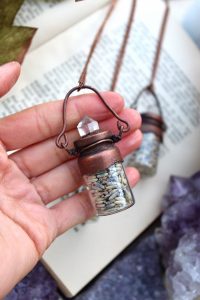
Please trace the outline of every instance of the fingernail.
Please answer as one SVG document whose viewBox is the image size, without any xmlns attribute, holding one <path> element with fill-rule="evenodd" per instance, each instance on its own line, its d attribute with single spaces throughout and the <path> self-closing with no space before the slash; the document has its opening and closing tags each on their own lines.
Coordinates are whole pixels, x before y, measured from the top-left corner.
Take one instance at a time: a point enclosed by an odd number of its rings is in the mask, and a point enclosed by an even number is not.
<svg viewBox="0 0 200 300">
<path fill-rule="evenodd" d="M 3 68 L 7 68 L 5 69 L 12 67 L 12 69 L 14 65 L 15 66 L 20 67 L 20 64 L 16 61 L 13 61 L 0 65 L 1 70 Z"/>
<path fill-rule="evenodd" d="M 20 64 L 17 62 L 13 61 L 8 63 L 7 63 L 0 66 L 0 80 L 1 78 L 0 85 L 0 97 L 4 96 L 11 88 L 16 82 L 20 74 Z"/>
<path fill-rule="evenodd" d="M 141 130 L 139 129 L 137 129 L 134 133 L 134 140 L 136 141 L 141 140 L 142 134 Z"/>
<path fill-rule="evenodd" d="M 19 76 L 20 72 L 20 69 L 21 67 L 19 63 L 15 61 L 11 61 L 13 62 L 9 62 L 4 64 L 0 66 L 0 72 L 3 73 L 3 77 L 4 76 L 8 75 L 6 76 L 13 75 L 15 72 L 16 76 L 12 76 L 12 78 L 13 84 L 14 84 Z"/>
</svg>

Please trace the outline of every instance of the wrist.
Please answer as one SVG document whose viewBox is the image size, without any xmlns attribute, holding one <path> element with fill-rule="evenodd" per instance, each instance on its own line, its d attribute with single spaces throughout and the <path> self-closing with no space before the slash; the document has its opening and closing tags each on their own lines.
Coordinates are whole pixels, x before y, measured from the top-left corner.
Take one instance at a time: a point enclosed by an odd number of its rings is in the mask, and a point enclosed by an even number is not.
<svg viewBox="0 0 200 300">
<path fill-rule="evenodd" d="M 1 281 L 0 288 L 0 299 L 4 298 L 21 279 L 32 269 L 39 259 L 34 244 L 23 229 L 19 225 L 15 223 L 0 211 L 0 222 L 1 226 L 0 237 L 0 263 L 1 261 L 0 274 Z"/>
</svg>

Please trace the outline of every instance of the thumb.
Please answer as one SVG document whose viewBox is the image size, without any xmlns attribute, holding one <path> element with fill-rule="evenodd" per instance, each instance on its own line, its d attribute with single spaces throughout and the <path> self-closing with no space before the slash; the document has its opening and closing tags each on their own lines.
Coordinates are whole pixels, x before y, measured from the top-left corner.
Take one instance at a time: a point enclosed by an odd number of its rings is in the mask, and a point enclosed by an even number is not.
<svg viewBox="0 0 200 300">
<path fill-rule="evenodd" d="M 20 74 L 20 64 L 17 62 L 10 62 L 0 66 L 0 97 L 1 97 L 7 93 L 10 90 L 17 80 Z"/>
</svg>

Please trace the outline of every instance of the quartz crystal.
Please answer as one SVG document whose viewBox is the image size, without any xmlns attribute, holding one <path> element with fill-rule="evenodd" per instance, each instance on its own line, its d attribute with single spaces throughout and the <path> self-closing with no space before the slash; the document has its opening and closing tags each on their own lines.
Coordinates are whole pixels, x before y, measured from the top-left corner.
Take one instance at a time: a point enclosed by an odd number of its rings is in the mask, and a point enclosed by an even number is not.
<svg viewBox="0 0 200 300">
<path fill-rule="evenodd" d="M 164 265 L 166 269 L 166 279 L 168 292 L 172 300 L 193 300 L 199 299 L 200 295 L 200 213 L 200 171 L 190 178 L 172 177 L 171 176 L 168 193 L 164 197 L 164 212 L 161 221 L 161 227 L 156 232 L 156 237 Z"/>
<path fill-rule="evenodd" d="M 98 122 L 87 116 L 85 116 L 79 123 L 77 126 L 78 131 L 80 136 L 83 137 L 95 131 L 99 130 L 99 126 Z"/>
</svg>

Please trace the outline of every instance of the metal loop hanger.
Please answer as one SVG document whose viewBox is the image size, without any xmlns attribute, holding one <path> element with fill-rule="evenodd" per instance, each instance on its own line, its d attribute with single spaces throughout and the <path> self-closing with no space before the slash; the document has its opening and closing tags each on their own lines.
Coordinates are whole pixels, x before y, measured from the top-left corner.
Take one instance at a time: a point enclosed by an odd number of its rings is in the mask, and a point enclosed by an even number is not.
<svg viewBox="0 0 200 300">
<path fill-rule="evenodd" d="M 119 115 L 110 107 L 106 101 L 98 91 L 94 88 L 90 86 L 84 85 L 82 87 L 78 86 L 75 87 L 70 90 L 67 94 L 64 100 L 63 109 L 63 126 L 62 130 L 58 136 L 56 140 L 56 144 L 58 148 L 64 149 L 71 155 L 77 155 L 77 153 L 74 148 L 70 150 L 66 147 L 68 147 L 68 140 L 66 134 L 67 124 L 67 120 L 66 116 L 67 112 L 67 103 L 69 98 L 73 92 L 78 91 L 85 89 L 87 89 L 91 90 L 96 94 L 106 107 L 117 119 L 117 126 L 119 131 L 118 135 L 114 135 L 112 136 L 113 142 L 116 142 L 120 140 L 122 136 L 122 134 L 128 132 L 130 129 L 129 123 L 123 119 L 119 117 Z M 121 124 L 123 123 L 124 125 Z"/>
<path fill-rule="evenodd" d="M 108 11 L 104 19 L 97 32 L 93 42 L 90 49 L 86 62 L 80 76 L 79 81 L 79 85 L 71 89 L 67 94 L 64 100 L 63 107 L 63 127 L 61 131 L 56 140 L 56 144 L 58 148 L 64 149 L 71 155 L 76 155 L 78 154 L 76 149 L 68 149 L 68 140 L 66 135 L 67 123 L 66 111 L 68 99 L 73 92 L 78 91 L 86 89 L 92 90 L 99 98 L 110 112 L 116 117 L 117 121 L 118 135 L 113 135 L 112 139 L 114 143 L 122 139 L 122 135 L 130 130 L 129 123 L 125 120 L 119 117 L 119 115 L 110 107 L 106 101 L 98 91 L 94 88 L 90 86 L 85 84 L 86 80 L 87 73 L 88 67 L 94 52 L 99 41 L 102 35 L 104 29 L 107 23 L 113 12 L 118 0 L 112 0 Z M 112 90 L 114 89 L 116 84 L 120 69 L 123 59 L 130 32 L 131 26 L 133 19 L 137 0 L 132 0 L 132 4 L 131 11 L 126 30 L 119 53 L 118 59 L 117 60 L 113 77 L 112 82 Z"/>
<path fill-rule="evenodd" d="M 150 92 L 153 97 L 154 98 L 161 117 L 163 118 L 163 113 L 159 98 L 158 97 L 155 91 L 155 81 L 158 70 L 163 43 L 164 38 L 167 26 L 167 23 L 170 11 L 169 0 L 164 0 L 165 4 L 165 9 L 161 26 L 158 41 L 155 55 L 153 63 L 151 75 L 150 79 L 150 83 L 139 92 L 134 102 L 131 106 L 133 108 L 137 108 L 138 103 L 141 97 L 145 92 Z"/>
<path fill-rule="evenodd" d="M 157 107 L 161 117 L 163 118 L 163 114 L 162 109 L 159 98 L 158 97 L 152 85 L 147 85 L 149 86 L 144 87 L 138 94 L 136 97 L 135 101 L 131 106 L 132 108 L 137 109 L 138 104 L 139 100 L 143 97 L 142 96 L 145 92 L 149 92 L 153 97 L 155 101 Z"/>
</svg>

